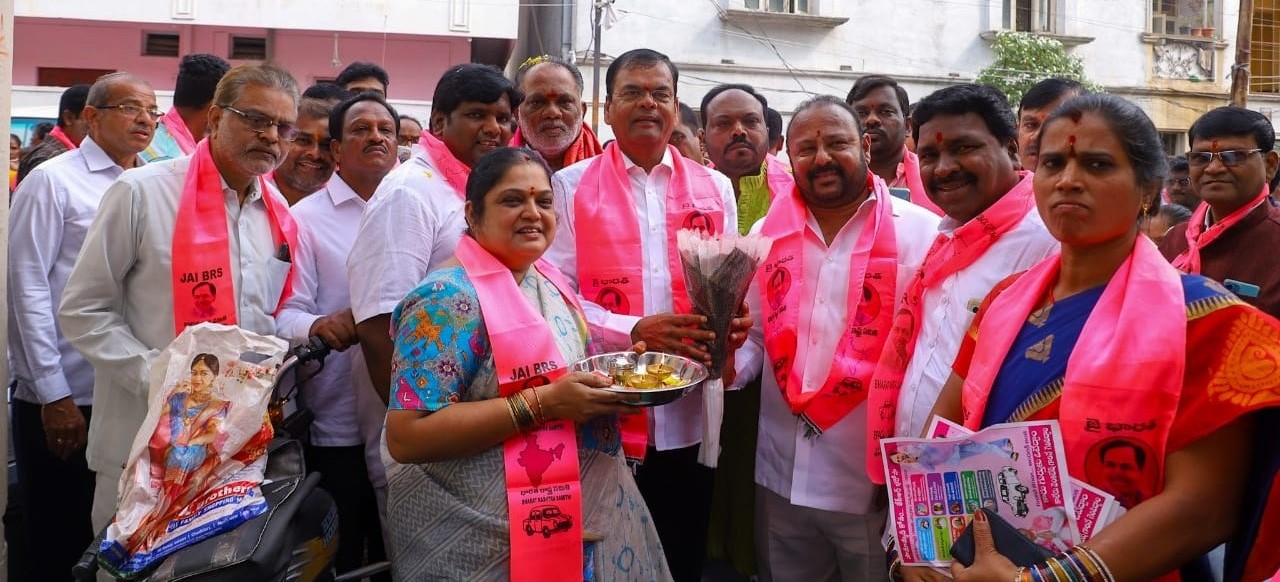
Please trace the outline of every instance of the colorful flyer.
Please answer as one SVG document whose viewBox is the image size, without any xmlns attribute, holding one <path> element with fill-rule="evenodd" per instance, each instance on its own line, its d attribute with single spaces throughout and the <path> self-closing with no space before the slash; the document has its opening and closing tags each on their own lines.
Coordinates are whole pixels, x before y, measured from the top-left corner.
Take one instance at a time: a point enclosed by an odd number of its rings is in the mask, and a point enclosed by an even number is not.
<svg viewBox="0 0 1280 582">
<path fill-rule="evenodd" d="M 1074 512 L 1081 541 L 1086 541 L 1103 528 L 1113 522 L 1125 513 L 1125 509 L 1114 496 L 1098 488 L 1076 478 L 1069 478 L 1070 490 L 1073 502 Z M 969 435 L 973 433 L 960 425 L 939 417 L 934 417 L 927 432 L 930 438 L 945 438 Z"/>
<path fill-rule="evenodd" d="M 978 507 L 995 512 L 1034 541 L 1057 554 L 1081 541 L 1060 432 L 1057 421 L 1038 421 L 994 425 L 971 435 L 944 425 L 939 430 L 949 438 L 894 438 L 881 441 L 890 501 L 890 521 L 904 565 L 946 566 L 951 562 L 950 548 Z"/>
</svg>

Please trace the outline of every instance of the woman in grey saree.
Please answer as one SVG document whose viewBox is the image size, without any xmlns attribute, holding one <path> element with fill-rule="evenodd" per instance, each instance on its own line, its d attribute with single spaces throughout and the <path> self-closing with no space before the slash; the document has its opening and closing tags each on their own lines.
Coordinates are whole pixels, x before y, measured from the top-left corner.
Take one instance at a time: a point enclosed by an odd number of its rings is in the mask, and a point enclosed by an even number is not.
<svg viewBox="0 0 1280 582">
<path fill-rule="evenodd" d="M 518 421 L 499 394 L 494 358 L 476 289 L 463 267 L 451 261 L 429 275 L 393 312 L 394 353 L 391 395 L 386 430 L 388 452 L 398 463 L 388 467 L 388 514 L 393 554 L 393 572 L 397 580 L 507 580 L 511 575 L 507 488 L 502 441 L 517 435 Z M 610 381 L 583 373 L 568 373 L 528 398 L 544 418 L 565 418 L 576 422 L 583 518 L 584 580 L 670 580 L 652 520 L 622 455 L 618 413 L 630 411 L 617 395 L 597 389 Z M 483 157 L 470 176 L 467 187 L 469 236 L 514 271 L 521 295 L 544 317 L 564 361 L 573 363 L 589 355 L 586 324 L 553 284 L 532 265 L 554 236 L 555 217 L 551 209 L 549 174 L 541 160 L 521 149 L 503 148 Z"/>
</svg>

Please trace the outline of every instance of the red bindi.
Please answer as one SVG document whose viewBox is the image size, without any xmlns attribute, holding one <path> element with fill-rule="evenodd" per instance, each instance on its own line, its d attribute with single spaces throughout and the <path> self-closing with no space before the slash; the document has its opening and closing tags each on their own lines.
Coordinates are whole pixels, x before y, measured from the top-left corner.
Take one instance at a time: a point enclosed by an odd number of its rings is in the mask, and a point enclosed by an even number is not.
<svg viewBox="0 0 1280 582">
<path fill-rule="evenodd" d="M 1077 139 L 1075 135 L 1068 135 L 1068 148 L 1069 152 L 1074 153 L 1076 143 Z"/>
<path fill-rule="evenodd" d="M 1219 141 L 1215 139 L 1211 143 L 1211 151 L 1215 152 L 1219 151 Z"/>
<path fill-rule="evenodd" d="M 944 140 L 944 137 L 942 132 L 936 132 L 935 138 L 935 142 L 938 144 L 942 144 Z"/>
<path fill-rule="evenodd" d="M 554 100 L 558 99 L 559 95 L 556 91 L 552 91 L 547 94 L 548 99 L 553 100 Z"/>
</svg>

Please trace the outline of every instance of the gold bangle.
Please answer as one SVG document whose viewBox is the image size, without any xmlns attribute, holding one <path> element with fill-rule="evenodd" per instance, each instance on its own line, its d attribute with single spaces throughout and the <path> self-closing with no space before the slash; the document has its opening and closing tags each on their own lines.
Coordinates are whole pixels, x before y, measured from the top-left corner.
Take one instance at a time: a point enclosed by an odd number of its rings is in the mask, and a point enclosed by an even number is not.
<svg viewBox="0 0 1280 582">
<path fill-rule="evenodd" d="M 517 394 L 523 402 L 525 407 L 529 410 L 530 415 L 533 421 L 534 426 L 540 426 L 543 424 L 539 419 L 538 413 L 533 408 L 528 398 L 524 394 L 524 390 L 517 393 Z"/>
<path fill-rule="evenodd" d="M 518 421 L 516 417 L 516 412 L 513 404 L 509 398 L 508 399 L 504 399 L 507 406 L 508 412 L 514 427 L 517 432 L 522 432 Z"/>
<path fill-rule="evenodd" d="M 511 404 L 517 418 L 518 429 L 522 432 L 526 431 L 534 426 L 535 422 L 532 412 L 524 398 L 517 393 L 507 398 Z"/>
<path fill-rule="evenodd" d="M 534 395 L 537 408 L 535 412 L 538 419 L 538 424 L 542 425 L 546 423 L 546 418 L 545 411 L 541 402 L 540 396 L 537 392 L 536 387 L 530 389 Z"/>
<path fill-rule="evenodd" d="M 1073 548 L 1080 554 L 1088 558 L 1097 568 L 1101 572 L 1103 582 L 1115 582 L 1115 578 L 1105 563 L 1097 553 L 1096 551 L 1082 545 Z"/>
</svg>

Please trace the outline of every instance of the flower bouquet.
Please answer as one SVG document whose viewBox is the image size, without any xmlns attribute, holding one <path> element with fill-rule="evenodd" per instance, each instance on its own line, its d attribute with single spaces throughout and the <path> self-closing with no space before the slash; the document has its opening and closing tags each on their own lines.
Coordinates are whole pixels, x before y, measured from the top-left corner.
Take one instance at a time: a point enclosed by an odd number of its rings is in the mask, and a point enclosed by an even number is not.
<svg viewBox="0 0 1280 582">
<path fill-rule="evenodd" d="M 687 290 L 694 311 L 708 319 L 706 328 L 715 333 L 715 339 L 709 347 L 712 362 L 708 369 L 710 377 L 703 387 L 704 431 L 698 461 L 709 467 L 716 467 L 720 449 L 719 444 L 720 428 L 723 417 L 724 387 L 721 374 L 730 354 L 728 345 L 731 324 L 743 301 L 758 266 L 767 256 L 772 244 L 772 239 L 758 234 L 740 236 L 736 233 L 709 235 L 699 230 L 680 230 L 676 236 Z"/>
</svg>

